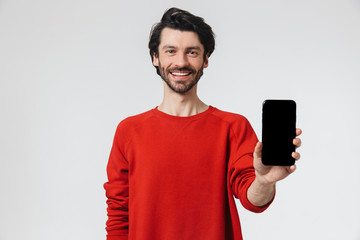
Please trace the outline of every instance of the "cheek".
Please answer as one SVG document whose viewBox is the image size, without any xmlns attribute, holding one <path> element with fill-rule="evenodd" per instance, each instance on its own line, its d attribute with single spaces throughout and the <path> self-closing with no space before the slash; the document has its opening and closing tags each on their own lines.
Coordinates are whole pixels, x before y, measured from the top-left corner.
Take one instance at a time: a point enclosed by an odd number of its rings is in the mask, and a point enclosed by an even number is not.
<svg viewBox="0 0 360 240">
<path fill-rule="evenodd" d="M 200 61 L 202 62 L 197 62 L 191 65 L 192 67 L 198 70 L 203 69 L 201 68 L 206 68 L 207 67 L 207 63 L 205 62 L 204 62 Z"/>
<path fill-rule="evenodd" d="M 207 57 L 204 61 L 203 55 L 202 57 L 198 56 L 197 58 L 191 59 L 190 59 L 189 63 L 192 67 L 197 69 L 206 68 L 208 65 Z"/>
<path fill-rule="evenodd" d="M 158 58 L 158 65 L 161 66 L 161 67 L 166 69 L 170 64 L 167 58 Z"/>
</svg>

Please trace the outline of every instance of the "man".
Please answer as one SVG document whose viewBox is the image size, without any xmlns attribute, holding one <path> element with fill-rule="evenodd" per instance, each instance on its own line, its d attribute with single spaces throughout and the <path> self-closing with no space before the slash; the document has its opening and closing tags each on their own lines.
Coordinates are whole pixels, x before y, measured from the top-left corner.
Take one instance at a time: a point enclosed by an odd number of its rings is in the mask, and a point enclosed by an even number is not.
<svg viewBox="0 0 360 240">
<path fill-rule="evenodd" d="M 275 196 L 275 183 L 295 171 L 295 165 L 290 167 L 264 166 L 261 162 L 261 145 L 248 121 L 241 115 L 221 111 L 202 102 L 197 95 L 197 83 L 208 65 L 209 58 L 215 47 L 214 35 L 210 26 L 205 23 L 203 19 L 180 9 L 173 8 L 166 11 L 160 22 L 152 29 L 149 45 L 152 62 L 164 82 L 164 98 L 159 106 L 149 111 L 123 120 L 119 125 L 116 131 L 107 169 L 108 181 L 105 186 L 108 207 L 107 240 L 129 239 L 134 240 L 154 239 L 159 240 L 242 240 L 239 218 L 233 196 L 239 199 L 245 208 L 254 212 L 262 212 L 269 206 Z M 293 142 L 298 148 L 302 142 L 297 137 Z M 298 160 L 300 155 L 294 151 L 293 157 Z M 297 128 L 297 136 L 302 131 Z"/>
</svg>

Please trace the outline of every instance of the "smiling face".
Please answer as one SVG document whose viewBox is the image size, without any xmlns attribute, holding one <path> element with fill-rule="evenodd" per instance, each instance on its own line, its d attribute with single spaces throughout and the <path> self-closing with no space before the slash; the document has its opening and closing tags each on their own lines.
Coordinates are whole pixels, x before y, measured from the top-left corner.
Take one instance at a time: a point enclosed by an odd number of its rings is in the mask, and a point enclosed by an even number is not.
<svg viewBox="0 0 360 240">
<path fill-rule="evenodd" d="M 153 65 L 159 67 L 161 77 L 166 83 L 169 88 L 175 92 L 182 94 L 186 93 L 196 85 L 203 73 L 203 68 L 208 67 L 208 56 L 204 57 L 204 48 L 200 41 L 198 36 L 195 32 L 187 31 L 182 31 L 169 28 L 164 28 L 161 33 L 160 44 L 158 50 L 158 56 L 154 55 L 153 61 Z"/>
</svg>

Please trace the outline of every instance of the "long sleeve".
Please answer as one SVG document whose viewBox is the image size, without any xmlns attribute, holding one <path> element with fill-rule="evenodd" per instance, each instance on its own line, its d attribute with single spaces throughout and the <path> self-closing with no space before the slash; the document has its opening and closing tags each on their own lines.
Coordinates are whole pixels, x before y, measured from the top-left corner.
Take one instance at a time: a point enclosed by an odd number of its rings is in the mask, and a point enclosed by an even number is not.
<svg viewBox="0 0 360 240">
<path fill-rule="evenodd" d="M 270 204 L 263 207 L 258 207 L 251 204 L 247 197 L 247 191 L 251 184 L 255 178 L 255 171 L 253 165 L 253 153 L 255 146 L 258 141 L 256 135 L 249 122 L 245 119 L 246 120 L 236 123 L 232 127 L 232 140 L 229 173 L 230 171 L 230 185 L 232 189 L 234 196 L 239 199 L 242 204 L 247 210 L 258 213 L 264 211 Z"/>
<path fill-rule="evenodd" d="M 128 163 L 123 153 L 122 146 L 125 146 L 121 142 L 125 140 L 122 137 L 120 124 L 116 131 L 107 167 L 108 182 L 105 183 L 104 186 L 106 192 L 107 202 L 108 207 L 107 210 L 108 215 L 108 219 L 106 223 L 107 236 L 107 240 L 128 240 L 128 235 L 129 220 L 128 213 L 129 189 L 129 185 L 128 176 L 129 171 Z"/>
<path fill-rule="evenodd" d="M 156 108 L 144 113 L 129 117 L 121 121 L 116 131 L 107 169 L 108 181 L 105 186 L 108 207 L 107 240 L 190 239 L 223 240 L 242 240 L 241 227 L 236 204 L 234 197 L 239 198 L 244 207 L 255 212 L 265 210 L 252 205 L 247 198 L 247 191 L 255 176 L 252 154 L 258 139 L 246 118 L 240 115 L 222 111 L 210 106 L 207 111 L 188 117 L 178 117 L 169 115 L 160 111 Z"/>
</svg>

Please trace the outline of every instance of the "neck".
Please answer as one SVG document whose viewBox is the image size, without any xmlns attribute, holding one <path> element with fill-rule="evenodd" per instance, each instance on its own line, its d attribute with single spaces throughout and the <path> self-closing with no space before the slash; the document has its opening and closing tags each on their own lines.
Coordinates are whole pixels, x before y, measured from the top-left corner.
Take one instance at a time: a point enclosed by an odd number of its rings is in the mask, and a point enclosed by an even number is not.
<svg viewBox="0 0 360 240">
<path fill-rule="evenodd" d="M 158 110 L 174 116 L 179 116 L 183 117 L 192 116 L 198 114 L 207 110 L 209 106 L 202 102 L 197 95 L 197 85 L 192 88 L 191 90 L 184 94 L 181 94 L 174 92 L 164 85 L 164 97 L 162 103 L 159 105 Z"/>
</svg>

